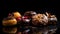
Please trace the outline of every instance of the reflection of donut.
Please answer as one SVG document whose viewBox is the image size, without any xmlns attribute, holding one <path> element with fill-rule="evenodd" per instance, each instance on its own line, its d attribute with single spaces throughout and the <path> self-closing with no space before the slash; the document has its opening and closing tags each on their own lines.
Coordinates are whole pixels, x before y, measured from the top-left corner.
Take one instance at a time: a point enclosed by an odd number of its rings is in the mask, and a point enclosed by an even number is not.
<svg viewBox="0 0 60 34">
<path fill-rule="evenodd" d="M 20 32 L 18 32 L 18 34 L 23 34 Z"/>
<path fill-rule="evenodd" d="M 4 26 L 15 25 L 17 24 L 17 20 L 16 19 L 12 17 L 8 17 L 8 18 L 3 19 L 2 23 Z"/>
<path fill-rule="evenodd" d="M 33 16 L 32 17 L 32 23 L 35 24 L 44 24 L 48 23 L 48 19 L 47 16 L 46 16 L 43 14 L 37 14 Z"/>
<path fill-rule="evenodd" d="M 3 32 L 8 33 L 16 33 L 17 32 L 17 28 L 15 27 L 13 28 L 3 28 Z"/>
</svg>

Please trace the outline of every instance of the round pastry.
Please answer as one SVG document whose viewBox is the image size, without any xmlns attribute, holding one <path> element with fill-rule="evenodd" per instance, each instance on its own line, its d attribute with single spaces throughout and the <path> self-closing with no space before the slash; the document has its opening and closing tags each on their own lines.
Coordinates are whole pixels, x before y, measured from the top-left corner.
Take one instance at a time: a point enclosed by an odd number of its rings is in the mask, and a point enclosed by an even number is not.
<svg viewBox="0 0 60 34">
<path fill-rule="evenodd" d="M 28 11 L 23 14 L 27 16 L 32 16 L 38 14 L 36 12 L 32 11 Z"/>
<path fill-rule="evenodd" d="M 51 23 L 56 24 L 57 20 L 57 17 L 55 15 L 51 15 L 51 14 L 46 12 L 46 14 L 48 18 L 49 23 L 47 24 L 53 24 Z"/>
<path fill-rule="evenodd" d="M 3 19 L 2 23 L 4 26 L 8 26 L 15 25 L 17 24 L 17 20 L 15 18 L 8 16 L 10 17 L 8 17 L 4 19 Z"/>
<path fill-rule="evenodd" d="M 16 18 L 17 21 L 21 21 L 21 14 L 18 12 L 14 12 L 12 13 L 14 18 Z"/>
<path fill-rule="evenodd" d="M 31 18 L 31 16 L 35 15 L 37 13 L 33 11 L 28 11 L 26 12 L 25 12 L 23 17 L 22 18 L 23 21 L 26 22 L 30 22 Z"/>
<path fill-rule="evenodd" d="M 51 15 L 51 14 L 46 12 L 46 14 L 49 19 L 49 21 L 57 21 L 57 17 L 55 15 Z"/>
<path fill-rule="evenodd" d="M 27 16 L 22 16 L 22 20 L 25 22 L 30 22 L 31 19 Z"/>
<path fill-rule="evenodd" d="M 13 16 L 16 18 L 21 17 L 21 14 L 18 12 L 13 12 Z"/>
<path fill-rule="evenodd" d="M 37 14 L 33 16 L 32 17 L 32 23 L 35 25 L 41 24 L 46 25 L 48 22 L 48 17 L 44 14 Z"/>
<path fill-rule="evenodd" d="M 57 21 L 57 19 L 55 15 L 51 15 L 49 19 L 51 21 Z"/>
<path fill-rule="evenodd" d="M 12 34 L 10 33 L 16 33 L 17 31 L 17 27 L 13 27 L 15 28 L 3 28 L 3 32 L 8 33 Z"/>
</svg>

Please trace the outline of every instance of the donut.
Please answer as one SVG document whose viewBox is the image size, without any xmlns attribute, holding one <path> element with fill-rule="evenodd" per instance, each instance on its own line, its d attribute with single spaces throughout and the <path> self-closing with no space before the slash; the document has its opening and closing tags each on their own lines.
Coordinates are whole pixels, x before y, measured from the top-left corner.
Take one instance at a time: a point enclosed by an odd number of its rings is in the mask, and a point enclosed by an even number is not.
<svg viewBox="0 0 60 34">
<path fill-rule="evenodd" d="M 6 17 L 8 18 L 4 18 L 2 21 L 3 26 L 7 26 L 16 25 L 17 24 L 17 20 L 15 18 L 11 17 Z"/>
<path fill-rule="evenodd" d="M 32 17 L 32 23 L 37 25 L 38 24 L 47 24 L 48 23 L 48 19 L 46 15 L 44 14 L 37 14 L 33 16 Z"/>
</svg>

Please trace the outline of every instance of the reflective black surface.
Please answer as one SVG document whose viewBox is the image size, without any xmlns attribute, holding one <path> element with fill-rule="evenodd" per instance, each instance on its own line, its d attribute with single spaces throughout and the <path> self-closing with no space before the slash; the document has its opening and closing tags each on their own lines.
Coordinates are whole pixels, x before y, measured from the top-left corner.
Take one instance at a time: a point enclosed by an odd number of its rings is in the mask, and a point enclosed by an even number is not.
<svg viewBox="0 0 60 34">
<path fill-rule="evenodd" d="M 56 31 L 57 33 L 56 34 L 60 32 L 60 22 L 59 24 L 60 19 L 59 21 L 60 17 L 59 19 L 60 14 L 59 5 L 59 0 L 58 2 L 53 0 L 51 1 L 41 1 L 43 2 L 39 1 L 20 1 L 16 0 L 12 1 L 13 0 L 4 1 L 6 0 L 2 1 L 4 0 L 1 1 L 0 12 L 0 17 L 1 17 L 0 21 L 2 21 L 2 20 L 5 16 L 6 18 L 9 12 L 13 12 L 13 10 L 17 10 L 18 11 L 22 14 L 27 11 L 29 10 L 33 10 L 37 12 L 37 13 L 41 12 L 39 13 L 45 13 L 47 10 L 47 12 L 51 12 L 51 13 L 56 15 L 58 19 L 58 26 L 57 24 L 58 30 Z M 0 29 L 2 29 L 2 22 L 0 22 L 0 26 L 1 24 Z M 45 6 L 46 8 L 44 8 Z M 56 7 L 56 5 L 57 5 L 57 6 Z M 49 8 L 47 8 L 47 7 L 48 7 Z"/>
</svg>

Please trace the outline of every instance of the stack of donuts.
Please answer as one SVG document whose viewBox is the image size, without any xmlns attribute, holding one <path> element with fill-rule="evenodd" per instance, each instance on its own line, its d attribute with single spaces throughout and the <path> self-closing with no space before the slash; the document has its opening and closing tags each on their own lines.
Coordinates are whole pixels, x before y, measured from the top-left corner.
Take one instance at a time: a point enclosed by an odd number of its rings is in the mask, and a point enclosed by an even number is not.
<svg viewBox="0 0 60 34">
<path fill-rule="evenodd" d="M 33 25 L 37 25 L 40 24 L 45 25 L 50 24 L 54 23 L 54 25 L 57 20 L 56 16 L 55 15 L 51 15 L 51 14 L 46 12 L 46 14 L 37 13 L 33 11 L 27 11 L 27 13 L 26 11 L 22 17 L 21 13 L 17 12 L 14 12 L 10 13 L 8 17 L 3 19 L 2 23 L 3 23 L 4 26 L 9 25 L 16 25 L 18 21 L 19 23 L 21 21 L 29 23 L 31 21 Z M 52 22 L 53 23 L 51 23 L 51 22 Z"/>
<path fill-rule="evenodd" d="M 3 18 L 2 22 L 3 26 L 11 26 L 20 24 L 21 26 L 21 24 L 24 25 L 30 25 L 31 24 L 36 26 L 39 25 L 45 25 L 43 26 L 47 25 L 51 25 L 49 24 L 56 25 L 57 21 L 57 17 L 55 15 L 51 15 L 53 14 L 47 12 L 43 14 L 41 13 L 37 13 L 34 11 L 26 11 L 22 16 L 20 12 L 16 11 L 16 12 L 9 13 L 8 16 L 9 17 Z M 17 29 L 15 32 L 16 34 Z M 7 31 L 6 30 L 6 32 L 7 32 Z M 8 33 L 9 33 L 9 32 L 8 31 Z"/>
</svg>

